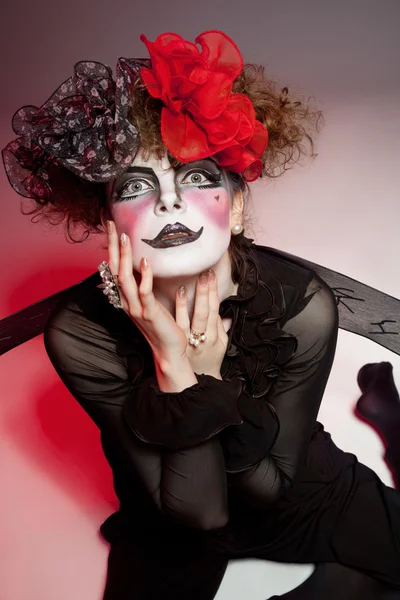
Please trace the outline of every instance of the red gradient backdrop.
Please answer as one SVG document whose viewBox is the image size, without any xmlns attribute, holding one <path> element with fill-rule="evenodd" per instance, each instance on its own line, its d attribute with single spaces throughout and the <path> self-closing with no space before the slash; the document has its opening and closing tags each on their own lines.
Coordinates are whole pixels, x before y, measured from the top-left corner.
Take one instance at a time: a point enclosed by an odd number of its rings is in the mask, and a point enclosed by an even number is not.
<svg viewBox="0 0 400 600">
<path fill-rule="evenodd" d="M 330 266 L 400 298 L 398 165 L 400 156 L 400 87 L 398 78 L 400 5 L 397 0 L 337 0 L 333 3 L 312 0 L 277 2 L 270 0 L 186 3 L 175 0 L 146 2 L 92 0 L 61 2 L 17 0 L 2 4 L 0 15 L 1 92 L 0 97 L 0 139 L 2 148 L 14 137 L 10 124 L 13 113 L 24 104 L 40 106 L 70 74 L 76 61 L 86 59 L 100 60 L 114 69 L 118 56 L 147 56 L 139 35 L 144 32 L 150 40 L 163 31 L 176 31 L 188 39 L 207 29 L 222 29 L 236 41 L 246 61 L 264 64 L 271 77 L 316 98 L 326 115 L 326 127 L 319 141 L 319 158 L 304 168 L 299 167 L 272 185 L 253 185 L 254 231 L 248 233 L 260 243 L 275 246 Z M 0 598 L 6 600 L 101 600 L 109 548 L 97 534 L 100 524 L 117 506 L 109 468 L 101 452 L 98 430 L 57 378 L 47 358 L 41 336 L 0 358 L 0 475 L 3 492 L 0 497 Z M 67 244 L 61 228 L 30 224 L 30 218 L 20 214 L 20 197 L 10 188 L 3 170 L 0 174 L 1 204 L 0 319 L 91 274 L 105 255 L 100 237 L 81 244 Z M 392 360 L 398 380 L 400 359 L 366 341 L 341 332 L 337 355 L 320 414 L 339 446 L 356 453 L 390 485 L 390 476 L 382 461 L 382 446 L 373 432 L 351 415 L 357 393 L 355 375 L 364 361 Z M 289 590 L 306 577 L 312 566 L 272 565 L 257 560 L 231 563 L 218 595 L 218 600 L 246 598 L 257 600 Z"/>
</svg>

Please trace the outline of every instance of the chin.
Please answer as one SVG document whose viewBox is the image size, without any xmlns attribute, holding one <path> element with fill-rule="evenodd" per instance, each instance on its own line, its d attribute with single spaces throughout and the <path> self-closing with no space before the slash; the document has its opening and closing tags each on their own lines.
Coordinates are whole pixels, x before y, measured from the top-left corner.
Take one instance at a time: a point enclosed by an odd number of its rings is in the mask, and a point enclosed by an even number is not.
<svg viewBox="0 0 400 600">
<path fill-rule="evenodd" d="M 150 258 L 153 269 L 154 277 L 167 278 L 182 276 L 194 276 L 214 266 L 223 256 L 227 249 L 226 247 L 221 251 L 217 251 L 209 252 L 205 255 L 204 249 L 197 252 L 189 253 L 184 251 L 184 246 L 181 247 L 182 251 L 175 253 L 169 252 L 161 261 L 159 257 Z"/>
</svg>

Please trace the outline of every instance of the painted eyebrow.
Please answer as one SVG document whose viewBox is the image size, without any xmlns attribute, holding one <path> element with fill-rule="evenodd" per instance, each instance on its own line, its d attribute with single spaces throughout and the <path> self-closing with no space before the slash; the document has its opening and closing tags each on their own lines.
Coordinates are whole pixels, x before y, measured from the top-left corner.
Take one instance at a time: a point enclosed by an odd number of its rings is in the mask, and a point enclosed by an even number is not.
<svg viewBox="0 0 400 600">
<path fill-rule="evenodd" d="M 154 177 L 156 176 L 154 171 L 152 168 L 146 167 L 136 166 L 132 166 L 130 167 L 124 171 L 124 173 L 128 173 L 141 172 L 141 173 L 153 175 Z"/>
<path fill-rule="evenodd" d="M 155 178 L 157 179 L 156 173 L 155 172 L 152 168 L 141 166 L 130 166 L 129 168 L 125 170 L 122 176 L 126 174 L 133 173 L 138 173 L 150 175 Z M 175 173 L 176 172 L 182 167 L 176 167 L 178 168 L 174 168 Z"/>
<path fill-rule="evenodd" d="M 138 173 L 148 174 L 157 177 L 153 169 L 148 167 L 140 166 L 131 166 L 123 172 L 125 173 L 135 173 L 140 172 Z M 213 163 L 215 168 L 219 170 L 215 165 L 214 161 L 205 159 L 200 160 L 198 161 L 194 161 L 193 167 L 195 169 L 196 165 L 200 168 L 203 164 L 203 166 L 207 166 Z M 182 164 L 177 166 L 173 168 L 175 172 L 177 172 L 185 167 L 190 167 L 190 163 L 186 164 L 182 163 Z"/>
<path fill-rule="evenodd" d="M 130 173 L 143 174 L 151 175 L 154 179 L 158 179 L 153 169 L 149 167 L 141 166 L 136 166 L 134 165 L 127 168 L 121 176 L 118 182 L 114 182 L 114 184 L 111 193 L 113 197 L 121 192 L 122 188 L 126 182 L 129 178 L 125 176 Z M 215 175 L 220 171 L 216 163 L 211 159 L 201 159 L 198 161 L 194 161 L 193 168 L 198 167 L 208 168 L 212 172 L 216 171 Z M 189 168 L 191 163 L 183 164 L 177 166 L 173 168 L 176 173 L 185 167 Z"/>
</svg>

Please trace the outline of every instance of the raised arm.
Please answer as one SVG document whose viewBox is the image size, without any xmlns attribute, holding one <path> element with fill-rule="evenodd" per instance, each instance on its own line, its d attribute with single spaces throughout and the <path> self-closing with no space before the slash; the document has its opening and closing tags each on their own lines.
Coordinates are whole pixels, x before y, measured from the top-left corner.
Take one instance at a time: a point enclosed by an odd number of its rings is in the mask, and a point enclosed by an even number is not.
<svg viewBox="0 0 400 600">
<path fill-rule="evenodd" d="M 281 373 L 271 393 L 265 398 L 274 408 L 278 417 L 280 426 L 276 440 L 269 455 L 256 465 L 239 473 L 230 474 L 230 482 L 243 499 L 255 507 L 264 508 L 273 503 L 289 488 L 296 473 L 299 464 L 306 450 L 319 409 L 330 372 L 335 352 L 338 328 L 338 313 L 335 299 L 332 291 L 318 276 L 314 276 L 307 288 L 302 304 L 303 308 L 285 324 L 284 330 L 296 337 L 298 346 L 294 354 Z"/>
<path fill-rule="evenodd" d="M 135 374 L 128 371 L 126 358 L 118 355 L 115 338 L 110 328 L 99 323 L 105 317 L 89 316 L 81 304 L 90 304 L 90 300 L 75 302 L 71 300 L 53 314 L 45 330 L 45 346 L 53 366 L 68 389 L 99 428 L 103 435 L 116 451 L 135 481 L 139 481 L 159 510 L 191 526 L 203 529 L 221 528 L 228 520 L 226 478 L 220 443 L 215 435 L 222 427 L 242 422 L 236 406 L 240 388 L 221 381 L 225 391 L 214 404 L 210 397 L 209 380 L 200 376 L 199 383 L 184 363 L 159 375 L 160 384 L 163 389 L 184 389 L 180 392 L 162 392 L 155 377 L 145 379 L 139 386 L 135 384 Z M 127 397 L 135 407 L 136 396 L 138 405 L 142 406 L 140 430 L 150 437 L 154 434 L 154 440 L 141 440 L 127 424 L 124 413 Z M 108 307 L 99 308 L 100 313 L 116 310 Z M 178 449 L 168 448 L 170 438 Z M 126 319 L 127 326 L 132 324 Z"/>
</svg>

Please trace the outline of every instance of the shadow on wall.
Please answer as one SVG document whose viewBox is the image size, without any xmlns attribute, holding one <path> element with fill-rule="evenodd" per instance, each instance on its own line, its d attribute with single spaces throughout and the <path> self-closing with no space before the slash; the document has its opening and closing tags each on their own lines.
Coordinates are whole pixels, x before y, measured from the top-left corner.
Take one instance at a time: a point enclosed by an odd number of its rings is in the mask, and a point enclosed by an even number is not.
<svg viewBox="0 0 400 600">
<path fill-rule="evenodd" d="M 45 367 L 29 385 L 31 398 L 25 402 L 19 411 L 12 411 L 6 418 L 4 425 L 7 432 L 26 457 L 52 480 L 63 488 L 69 496 L 92 515 L 95 508 L 103 509 L 105 505 L 112 510 L 118 510 L 118 502 L 112 484 L 112 473 L 101 448 L 100 433 L 97 427 L 65 387 L 60 380 L 54 385 L 49 386 L 46 374 L 55 373 L 44 349 L 43 336 L 39 336 L 29 342 L 29 348 L 36 364 L 38 355 L 43 355 L 39 360 Z M 90 268 L 61 266 L 47 267 L 36 274 L 32 274 L 11 291 L 9 315 L 35 302 L 84 279 L 93 273 L 93 263 Z"/>
</svg>

